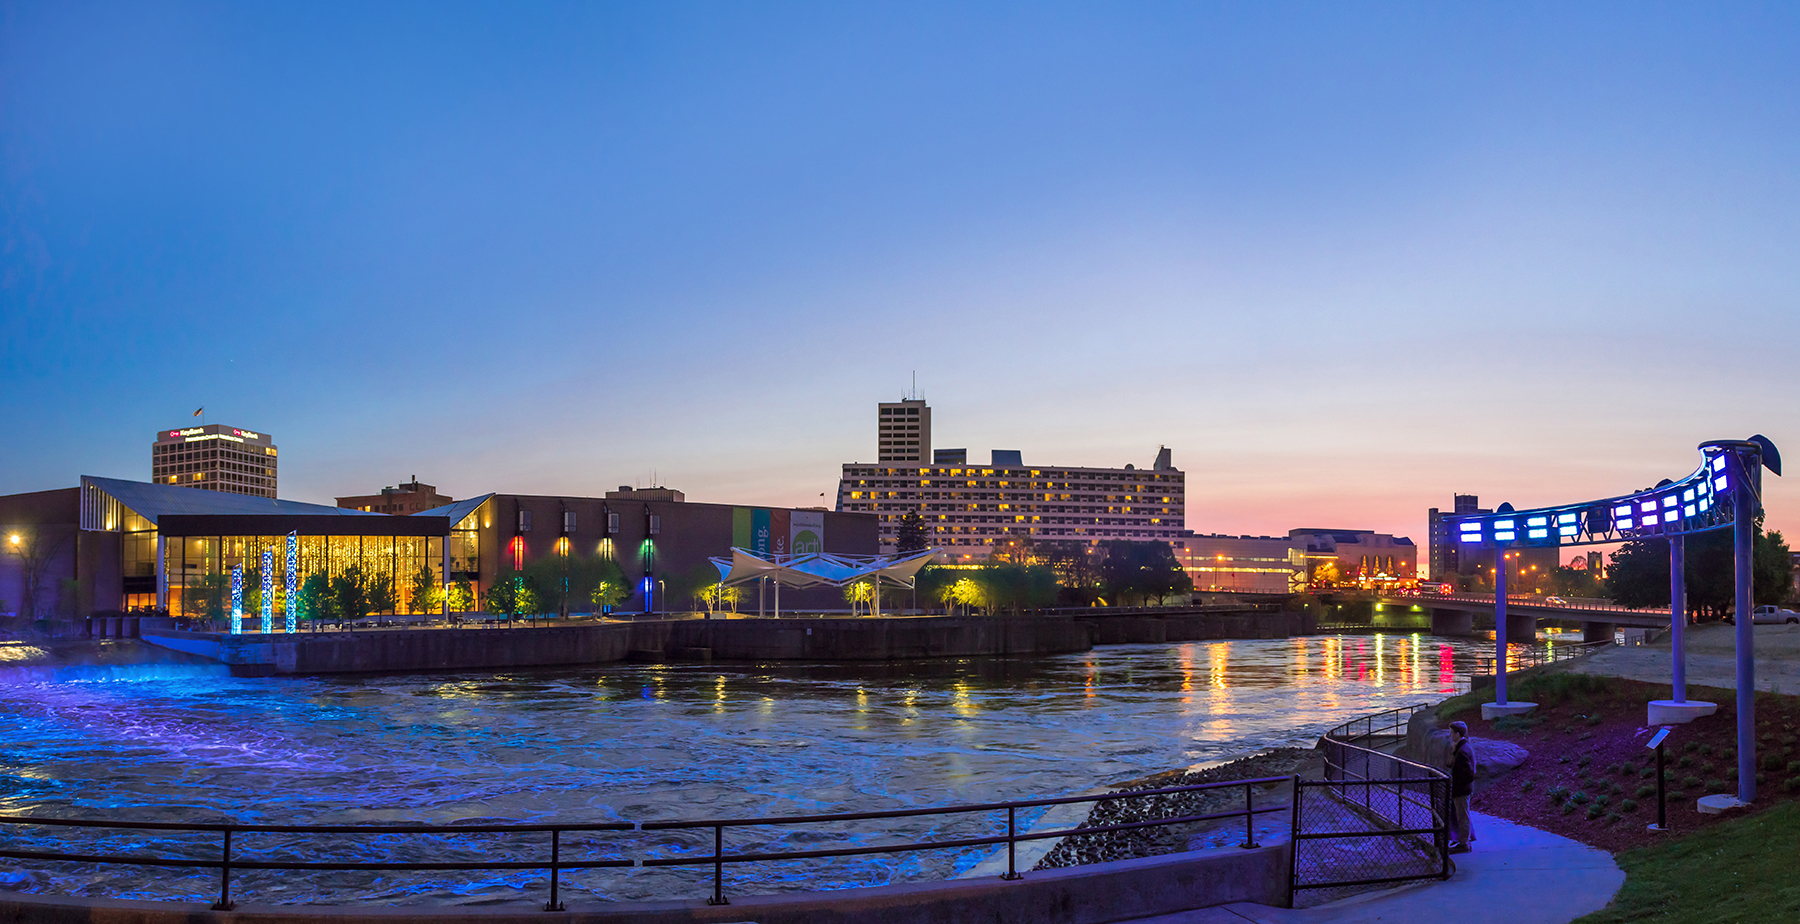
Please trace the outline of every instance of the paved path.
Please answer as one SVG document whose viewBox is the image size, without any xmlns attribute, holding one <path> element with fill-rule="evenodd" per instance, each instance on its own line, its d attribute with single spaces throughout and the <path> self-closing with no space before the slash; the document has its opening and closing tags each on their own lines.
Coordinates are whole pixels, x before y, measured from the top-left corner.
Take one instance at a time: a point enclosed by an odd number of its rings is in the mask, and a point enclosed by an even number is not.
<svg viewBox="0 0 1800 924">
<path fill-rule="evenodd" d="M 1756 686 L 1760 691 L 1800 694 L 1800 625 L 1759 625 L 1755 626 L 1756 652 Z M 1687 681 L 1691 685 L 1734 689 L 1736 685 L 1734 628 L 1725 624 L 1689 628 L 1686 638 Z M 1571 671 L 1665 684 L 1672 678 L 1672 652 L 1666 640 L 1651 646 L 1610 648 L 1575 661 Z"/>
<path fill-rule="evenodd" d="M 1357 924 L 1452 921 L 1456 924 L 1563 924 L 1607 906 L 1625 879 L 1609 853 L 1562 837 L 1475 812 L 1476 850 L 1456 856 L 1456 871 L 1448 881 L 1425 883 L 1352 897 L 1339 902 L 1300 910 L 1278 909 L 1247 902 L 1140 920 L 1132 924 Z"/>
</svg>

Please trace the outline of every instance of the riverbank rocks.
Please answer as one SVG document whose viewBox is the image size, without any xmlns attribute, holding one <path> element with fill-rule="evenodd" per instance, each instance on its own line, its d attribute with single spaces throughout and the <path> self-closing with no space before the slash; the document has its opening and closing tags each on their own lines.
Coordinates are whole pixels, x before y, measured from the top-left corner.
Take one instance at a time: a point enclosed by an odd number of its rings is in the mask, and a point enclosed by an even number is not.
<svg viewBox="0 0 1800 924">
<path fill-rule="evenodd" d="M 1413 714 L 1408 723 L 1406 741 L 1401 752 L 1402 757 L 1427 766 L 1448 770 L 1454 746 L 1454 734 L 1446 727 L 1440 727 L 1435 711 L 1427 709 Z M 1478 786 L 1504 775 L 1522 765 L 1529 755 L 1525 749 L 1511 742 L 1484 738 L 1471 735 L 1469 739 L 1475 754 Z"/>
<path fill-rule="evenodd" d="M 1053 869 L 1179 852 L 1189 849 L 1190 840 L 1215 822 L 1189 823 L 1066 837 L 1046 854 L 1033 869 Z M 1098 802 L 1079 827 L 1086 828 L 1228 811 L 1244 808 L 1243 788 L 1226 788 Z M 1135 791 L 1266 777 L 1291 776 L 1319 755 L 1311 749 L 1279 748 L 1199 771 L 1170 771 L 1118 786 L 1115 791 Z M 1230 820 L 1241 828 L 1242 820 Z"/>
</svg>

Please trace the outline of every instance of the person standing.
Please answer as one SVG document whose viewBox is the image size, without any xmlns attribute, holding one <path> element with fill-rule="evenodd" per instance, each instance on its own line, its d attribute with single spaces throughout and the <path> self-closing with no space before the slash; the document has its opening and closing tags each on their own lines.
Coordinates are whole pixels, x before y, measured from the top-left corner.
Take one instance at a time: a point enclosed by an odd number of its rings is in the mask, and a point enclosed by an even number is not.
<svg viewBox="0 0 1800 924">
<path fill-rule="evenodd" d="M 1470 852 L 1475 837 L 1470 816 L 1470 800 L 1477 764 L 1472 744 L 1468 738 L 1467 725 L 1460 720 L 1449 725 L 1455 742 L 1450 765 L 1451 789 L 1451 816 L 1449 820 L 1451 831 L 1450 852 L 1455 853 Z"/>
</svg>

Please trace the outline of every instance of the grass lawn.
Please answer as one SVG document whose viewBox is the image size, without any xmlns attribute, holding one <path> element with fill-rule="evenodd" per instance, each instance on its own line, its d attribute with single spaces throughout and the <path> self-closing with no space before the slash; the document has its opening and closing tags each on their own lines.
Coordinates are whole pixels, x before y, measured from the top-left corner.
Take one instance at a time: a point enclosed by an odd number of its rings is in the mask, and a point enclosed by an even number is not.
<svg viewBox="0 0 1800 924">
<path fill-rule="evenodd" d="M 1609 908 L 1577 920 L 1579 924 L 1612 924 L 1616 922 L 1658 922 L 1662 924 L 1752 924 L 1800 921 L 1800 877 L 1795 858 L 1800 856 L 1800 803 L 1786 802 L 1764 812 L 1733 819 L 1690 834 L 1677 841 L 1628 851 L 1617 857 L 1628 878 Z"/>
</svg>

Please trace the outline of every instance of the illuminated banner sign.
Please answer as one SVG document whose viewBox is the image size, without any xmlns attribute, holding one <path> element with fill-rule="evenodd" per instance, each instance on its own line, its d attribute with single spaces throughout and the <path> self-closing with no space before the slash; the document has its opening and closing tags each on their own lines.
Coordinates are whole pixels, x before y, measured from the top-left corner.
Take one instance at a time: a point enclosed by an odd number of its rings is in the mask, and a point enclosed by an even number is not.
<svg viewBox="0 0 1800 924">
<path fill-rule="evenodd" d="M 785 554 L 789 553 L 791 511 L 784 509 L 771 509 L 770 514 L 770 523 L 769 552 L 776 554 Z"/>
<path fill-rule="evenodd" d="M 824 552 L 824 519 L 825 515 L 823 511 L 793 511 L 791 515 L 790 548 L 794 554 L 819 553 Z"/>
</svg>

